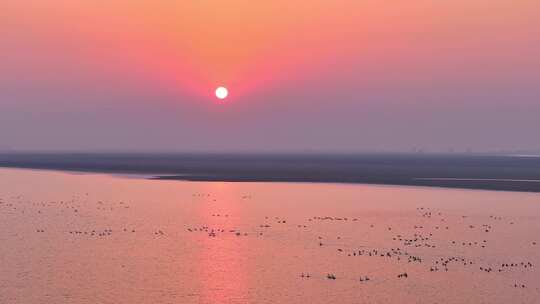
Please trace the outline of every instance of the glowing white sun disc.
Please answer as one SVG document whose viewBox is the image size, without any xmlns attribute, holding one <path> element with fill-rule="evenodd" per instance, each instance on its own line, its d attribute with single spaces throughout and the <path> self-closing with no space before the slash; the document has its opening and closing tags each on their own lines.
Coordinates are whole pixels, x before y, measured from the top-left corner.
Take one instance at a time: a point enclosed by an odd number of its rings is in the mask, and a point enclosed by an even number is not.
<svg viewBox="0 0 540 304">
<path fill-rule="evenodd" d="M 225 99 L 228 95 L 228 91 L 226 87 L 220 86 L 215 90 L 215 94 L 218 99 Z"/>
</svg>

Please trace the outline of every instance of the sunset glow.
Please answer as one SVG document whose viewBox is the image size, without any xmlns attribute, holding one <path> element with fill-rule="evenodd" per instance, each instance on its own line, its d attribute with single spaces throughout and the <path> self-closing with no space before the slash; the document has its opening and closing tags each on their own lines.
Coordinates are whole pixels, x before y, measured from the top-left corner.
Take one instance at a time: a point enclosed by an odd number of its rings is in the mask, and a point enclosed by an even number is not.
<svg viewBox="0 0 540 304">
<path fill-rule="evenodd" d="M 388 3 L 373 0 L 359 1 L 259 1 L 233 0 L 224 2 L 182 1 L 112 0 L 98 3 L 90 0 L 68 1 L 59 0 L 31 1 L 5 0 L 0 6 L 0 26 L 3 32 L 0 48 L 0 93 L 2 130 L 13 129 L 12 121 L 27 121 L 31 112 L 38 130 L 30 123 L 18 128 L 25 134 L 7 145 L 26 147 L 48 145 L 55 149 L 63 142 L 67 146 L 92 144 L 81 138 L 106 140 L 104 145 L 130 147 L 139 141 L 128 134 L 148 134 L 157 145 L 177 144 L 183 148 L 191 144 L 195 150 L 218 144 L 221 130 L 239 139 L 226 141 L 235 150 L 241 142 L 258 148 L 268 143 L 255 133 L 272 131 L 270 140 L 293 150 L 317 149 L 321 138 L 329 139 L 338 150 L 371 148 L 411 150 L 419 142 L 429 142 L 432 149 L 476 149 L 520 148 L 527 143 L 519 139 L 539 126 L 533 113 L 537 112 L 539 91 L 534 79 L 540 79 L 540 66 L 535 59 L 540 51 L 538 36 L 540 14 L 537 0 L 409 1 L 401 0 Z M 217 86 L 224 84 L 234 93 L 234 103 L 214 116 Z M 201 142 L 177 143 L 178 133 L 194 128 L 206 134 Z M 508 107 L 478 127 L 474 120 L 495 106 Z M 511 141 L 502 148 L 497 141 L 502 131 Z M 431 122 L 436 122 L 440 129 L 432 134 L 424 131 Z M 93 113 L 99 117 L 103 130 L 91 126 Z M 54 127 L 61 123 L 70 123 L 71 119 L 78 124 L 70 128 Z M 59 118 L 55 115 L 60 109 L 72 113 Z M 1 138 L 10 138 L 9 131 L 4 131 Z M 460 121 L 459 126 L 450 127 L 453 121 Z M 477 130 L 463 133 L 459 128 Z"/>
<path fill-rule="evenodd" d="M 484 28 L 489 27 L 492 33 L 523 30 L 523 38 L 535 25 L 521 14 L 530 15 L 533 1 L 519 0 L 520 4 L 513 3 L 513 9 L 505 9 L 506 1 L 490 1 L 492 17 L 474 13 L 482 9 L 476 2 L 464 1 L 428 5 L 423 2 L 399 1 L 391 5 L 381 4 L 371 1 L 341 1 L 334 3 L 320 0 L 296 2 L 280 1 L 255 2 L 242 0 L 224 3 L 163 1 L 157 2 L 113 0 L 97 6 L 94 1 L 83 0 L 67 3 L 57 0 L 24 2 L 8 0 L 3 10 L 2 27 L 17 28 L 11 38 L 44 49 L 40 54 L 31 55 L 32 66 L 12 66 L 11 69 L 35 69 L 39 66 L 55 63 L 49 59 L 66 58 L 66 62 L 78 62 L 76 77 L 82 81 L 94 72 L 111 77 L 116 74 L 156 81 L 171 88 L 178 87 L 184 92 L 202 95 L 216 81 L 238 84 L 238 94 L 244 94 L 270 86 L 289 86 L 291 80 L 304 80 L 334 73 L 342 68 L 358 66 L 371 73 L 371 81 L 377 81 L 380 64 L 397 69 L 407 69 L 410 64 L 422 67 L 433 76 L 448 74 L 455 66 L 458 52 L 467 52 L 468 60 L 462 61 L 465 68 L 475 61 L 479 65 L 491 65 L 497 72 L 504 61 L 511 60 L 518 63 L 509 49 L 496 47 L 501 42 L 484 35 Z M 527 51 L 519 37 L 514 37 L 515 50 Z M 435 50 L 440 60 L 432 63 Z M 491 50 L 488 56 L 481 50 L 487 47 Z M 491 73 L 491 77 L 509 77 Z M 467 27 L 467 34 L 457 29 Z M 17 18 L 24 12 L 27 18 Z"/>
<path fill-rule="evenodd" d="M 540 0 L 104 0 L 0 0 L 0 237 L 3 247 L 0 257 L 0 304 L 87 303 L 236 303 L 326 304 L 331 303 L 533 303 L 540 295 L 540 239 Z"/>
</svg>

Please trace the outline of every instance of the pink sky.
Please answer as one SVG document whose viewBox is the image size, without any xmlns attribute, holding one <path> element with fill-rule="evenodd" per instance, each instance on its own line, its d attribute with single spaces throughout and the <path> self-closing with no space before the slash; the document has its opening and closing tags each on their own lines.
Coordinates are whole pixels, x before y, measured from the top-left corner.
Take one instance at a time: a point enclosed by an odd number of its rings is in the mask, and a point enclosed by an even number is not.
<svg viewBox="0 0 540 304">
<path fill-rule="evenodd" d="M 540 59 L 540 9 L 536 0 L 503 1 L 396 1 L 389 3 L 378 1 L 144 1 L 140 0 L 80 1 L 41 0 L 27 1 L 6 0 L 0 4 L 0 139 L 0 148 L 76 150 L 194 150 L 359 151 L 390 150 L 409 151 L 414 148 L 433 150 L 540 150 L 535 135 L 540 126 Z M 228 86 L 230 98 L 221 105 L 212 94 L 218 85 Z"/>
</svg>

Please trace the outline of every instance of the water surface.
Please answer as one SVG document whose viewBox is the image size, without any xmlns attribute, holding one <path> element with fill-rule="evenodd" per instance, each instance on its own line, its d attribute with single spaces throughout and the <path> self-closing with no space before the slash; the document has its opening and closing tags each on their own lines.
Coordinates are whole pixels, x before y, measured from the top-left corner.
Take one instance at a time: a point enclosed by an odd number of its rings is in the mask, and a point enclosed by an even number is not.
<svg viewBox="0 0 540 304">
<path fill-rule="evenodd" d="M 529 193 L 413 187 L 333 184 L 196 182 L 152 180 L 95 174 L 80 174 L 0 168 L 0 303 L 336 303 L 534 303 L 540 296 L 540 194 Z"/>
</svg>

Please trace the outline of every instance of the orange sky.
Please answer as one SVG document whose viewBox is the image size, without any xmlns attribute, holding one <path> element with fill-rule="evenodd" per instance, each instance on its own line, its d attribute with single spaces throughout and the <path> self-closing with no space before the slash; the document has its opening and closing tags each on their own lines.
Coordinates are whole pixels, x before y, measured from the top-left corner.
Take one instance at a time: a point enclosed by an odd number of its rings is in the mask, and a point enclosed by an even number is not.
<svg viewBox="0 0 540 304">
<path fill-rule="evenodd" d="M 457 104 L 481 106 L 501 103 L 530 105 L 536 103 L 535 79 L 539 77 L 540 33 L 540 10 L 537 0 L 467 0 L 444 1 L 402 0 L 387 2 L 372 0 L 249 1 L 245 0 L 216 1 L 80 0 L 4 0 L 0 5 L 0 62 L 1 66 L 0 85 L 16 97 L 38 91 L 56 102 L 47 109 L 83 106 L 84 102 L 57 94 L 92 94 L 101 90 L 106 95 L 144 95 L 168 94 L 178 104 L 197 104 L 207 109 L 216 102 L 213 93 L 218 85 L 229 87 L 230 102 L 247 105 L 243 109 L 268 101 L 293 107 L 306 104 L 321 108 L 330 101 L 344 107 L 366 106 L 380 100 L 379 105 L 412 104 L 420 109 L 428 104 L 438 103 L 437 112 Z M 38 102 L 30 97 L 9 98 L 4 92 L 5 103 Z M 159 98 L 152 98 L 153 105 L 168 103 Z M 525 98 L 514 98 L 519 93 Z"/>
<path fill-rule="evenodd" d="M 237 92 L 248 91 L 275 81 L 308 77 L 313 73 L 330 70 L 351 64 L 367 64 L 366 70 L 373 69 L 374 62 L 363 62 L 363 58 L 384 60 L 390 63 L 415 60 L 415 56 L 429 56 L 434 54 L 423 54 L 422 45 L 427 44 L 429 52 L 441 52 L 440 68 L 449 68 L 445 64 L 453 64 L 450 52 L 461 52 L 460 48 L 470 48 L 471 56 L 516 56 L 511 64 L 519 61 L 519 53 L 527 52 L 526 45 L 516 46 L 512 53 L 497 54 L 499 44 L 528 42 L 515 35 L 527 36 L 538 32 L 537 3 L 531 0 L 507 1 L 396 1 L 390 4 L 377 1 L 238 1 L 143 1 L 139 0 L 83 1 L 37 0 L 24 2 L 9 0 L 1 22 L 16 29 L 20 35 L 32 37 L 40 43 L 59 48 L 57 56 L 73 56 L 75 60 L 88 61 L 127 77 L 139 72 L 141 77 L 156 78 L 172 86 L 198 94 L 204 94 L 220 83 L 235 87 Z M 505 32 L 513 33 L 510 41 L 503 41 Z M 495 48 L 487 50 L 483 46 Z M 386 64 L 382 61 L 375 64 Z"/>
</svg>

